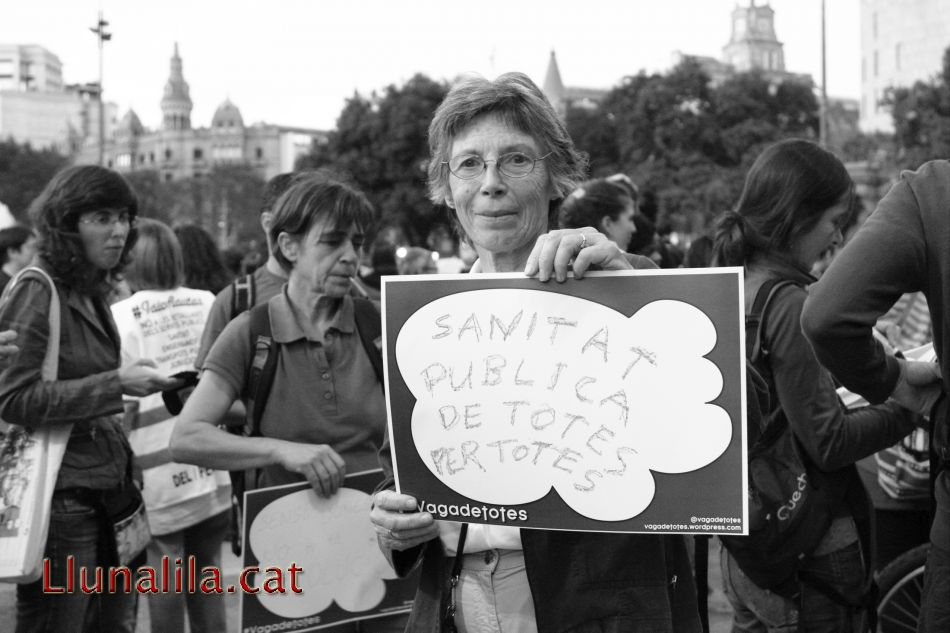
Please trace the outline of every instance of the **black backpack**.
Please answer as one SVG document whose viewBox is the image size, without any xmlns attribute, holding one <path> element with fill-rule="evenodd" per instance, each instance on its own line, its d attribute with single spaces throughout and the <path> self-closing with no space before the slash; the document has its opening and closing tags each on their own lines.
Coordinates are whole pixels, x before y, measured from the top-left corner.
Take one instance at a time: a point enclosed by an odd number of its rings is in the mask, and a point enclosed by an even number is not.
<svg viewBox="0 0 950 633">
<path fill-rule="evenodd" d="M 230 432 L 250 437 L 260 437 L 260 424 L 274 380 L 281 347 L 274 344 L 272 334 L 267 302 L 250 308 L 249 344 L 254 351 L 254 356 L 246 377 L 243 396 L 246 404 L 246 421 L 244 427 L 227 427 Z M 370 300 L 353 297 L 354 314 L 357 333 L 373 367 L 380 389 L 384 383 L 382 354 L 380 342 L 381 332 L 380 314 Z M 229 471 L 232 486 L 231 505 L 232 552 L 239 557 L 242 548 L 244 492 L 255 489 L 259 469 Z"/>
<path fill-rule="evenodd" d="M 776 394 L 769 363 L 769 350 L 763 336 L 765 318 L 770 300 L 783 287 L 795 283 L 788 280 L 770 279 L 762 285 L 756 295 L 751 312 L 746 317 L 746 356 L 749 524 L 749 536 L 720 536 L 721 540 L 744 573 L 758 586 L 793 599 L 799 594 L 799 583 L 806 581 L 799 574 L 800 559 L 813 552 L 831 525 L 836 507 L 844 498 L 844 489 L 840 484 L 832 483 L 811 461 L 790 428 Z"/>
</svg>

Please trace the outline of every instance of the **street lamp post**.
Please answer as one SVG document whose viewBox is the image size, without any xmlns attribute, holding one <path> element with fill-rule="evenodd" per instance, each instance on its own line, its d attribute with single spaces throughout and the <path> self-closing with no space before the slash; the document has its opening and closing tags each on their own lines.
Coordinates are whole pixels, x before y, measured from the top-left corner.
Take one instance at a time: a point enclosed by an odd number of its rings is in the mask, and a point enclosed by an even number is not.
<svg viewBox="0 0 950 633">
<path fill-rule="evenodd" d="M 820 143 L 825 147 L 828 143 L 828 108 L 827 85 L 826 60 L 826 34 L 825 11 L 825 0 L 821 0 L 821 94 L 819 130 Z"/>
<path fill-rule="evenodd" d="M 104 29 L 109 23 L 103 19 L 102 11 L 100 11 L 96 27 L 89 27 L 90 31 L 97 35 L 99 54 L 99 72 L 98 89 L 97 93 L 98 97 L 98 161 L 100 166 L 104 166 L 104 143 L 105 139 L 104 128 L 104 114 L 103 87 L 103 45 L 105 41 L 111 40 L 112 34 Z"/>
</svg>

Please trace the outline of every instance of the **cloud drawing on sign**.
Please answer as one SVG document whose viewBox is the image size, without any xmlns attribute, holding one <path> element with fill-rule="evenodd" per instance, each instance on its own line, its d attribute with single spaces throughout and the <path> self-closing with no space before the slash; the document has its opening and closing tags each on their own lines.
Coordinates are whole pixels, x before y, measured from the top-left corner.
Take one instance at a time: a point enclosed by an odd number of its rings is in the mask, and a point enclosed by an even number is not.
<svg viewBox="0 0 950 633">
<path fill-rule="evenodd" d="M 303 570 L 298 576 L 298 585 L 304 592 L 296 595 L 290 591 L 289 580 L 285 579 L 286 593 L 267 594 L 262 591 L 254 595 L 268 611 L 286 618 L 301 618 L 324 611 L 335 601 L 342 609 L 352 612 L 362 612 L 377 606 L 385 596 L 385 579 L 396 579 L 395 574 L 379 550 L 374 528 L 369 520 L 371 497 L 363 492 L 344 487 L 328 499 L 320 498 L 311 490 L 303 490 L 280 498 L 267 505 L 257 516 L 250 527 L 248 540 L 262 570 L 272 566 L 279 567 L 286 571 L 293 562 Z M 255 585 L 261 587 L 268 574 L 256 574 Z"/>
<path fill-rule="evenodd" d="M 402 327 L 395 344 L 398 369 L 416 399 L 410 427 L 417 452 L 428 469 L 447 486 L 473 500 L 498 505 L 524 504 L 544 497 L 552 488 L 579 514 L 596 520 L 617 521 L 635 517 L 649 505 L 656 493 L 653 472 L 684 473 L 709 465 L 725 451 L 732 438 L 732 424 L 724 408 L 709 403 L 722 392 L 722 371 L 705 357 L 716 345 L 716 329 L 707 315 L 691 304 L 670 299 L 650 302 L 629 318 L 596 302 L 549 292 L 518 289 L 489 289 L 458 293 L 438 299 L 417 310 Z"/>
</svg>

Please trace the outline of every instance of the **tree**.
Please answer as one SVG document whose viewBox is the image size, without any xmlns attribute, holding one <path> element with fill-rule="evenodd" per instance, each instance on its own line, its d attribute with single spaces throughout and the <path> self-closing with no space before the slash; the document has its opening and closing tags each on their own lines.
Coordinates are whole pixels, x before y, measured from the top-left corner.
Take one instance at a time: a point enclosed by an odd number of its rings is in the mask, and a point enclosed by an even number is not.
<svg viewBox="0 0 950 633">
<path fill-rule="evenodd" d="M 298 162 L 297 168 L 331 168 L 350 178 L 368 197 L 375 207 L 379 219 L 390 222 L 403 222 L 419 230 L 423 237 L 436 218 L 436 209 L 427 198 L 425 182 L 428 157 L 427 130 L 435 110 L 448 91 L 444 83 L 436 82 L 419 73 L 402 86 L 390 85 L 381 94 L 373 93 L 368 98 L 356 93 L 347 101 L 327 142 L 313 147 L 310 153 Z"/>
<path fill-rule="evenodd" d="M 27 211 L 32 201 L 42 190 L 55 173 L 67 165 L 68 158 L 52 150 L 47 149 L 35 150 L 28 144 L 19 144 L 10 139 L 5 141 L 0 141 L 0 202 L 6 204 L 17 221 L 28 224 Z"/>
<path fill-rule="evenodd" d="M 668 228 L 691 233 L 699 232 L 720 212 L 736 204 L 748 166 L 766 145 L 790 136 L 816 137 L 819 106 L 810 86 L 792 81 L 773 83 L 758 73 L 737 73 L 715 88 L 699 64 L 688 58 L 666 74 L 640 74 L 628 77 L 607 96 L 599 109 L 574 122 L 574 129 L 581 129 L 585 145 L 581 147 L 593 156 L 604 157 L 601 165 L 630 174 L 647 197 L 656 201 L 656 225 L 661 229 Z"/>
<path fill-rule="evenodd" d="M 918 81 L 908 88 L 894 88 L 887 92 L 884 103 L 891 107 L 898 153 L 899 167 L 915 169 L 926 161 L 950 156 L 950 47 L 943 54 L 942 72 L 928 81 Z"/>
</svg>

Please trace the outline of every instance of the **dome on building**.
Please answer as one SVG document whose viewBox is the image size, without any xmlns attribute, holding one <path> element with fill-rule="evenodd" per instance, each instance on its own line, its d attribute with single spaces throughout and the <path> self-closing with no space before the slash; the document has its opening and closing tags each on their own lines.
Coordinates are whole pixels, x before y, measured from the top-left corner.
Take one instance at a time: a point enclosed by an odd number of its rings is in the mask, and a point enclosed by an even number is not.
<svg viewBox="0 0 950 633">
<path fill-rule="evenodd" d="M 145 133 L 144 127 L 136 113 L 131 108 L 124 116 L 123 116 L 116 129 L 116 135 L 139 136 Z"/>
<path fill-rule="evenodd" d="M 244 128 L 243 118 L 237 106 L 232 103 L 229 99 L 226 99 L 216 110 L 213 116 L 211 125 L 213 129 L 228 128 Z"/>
</svg>

